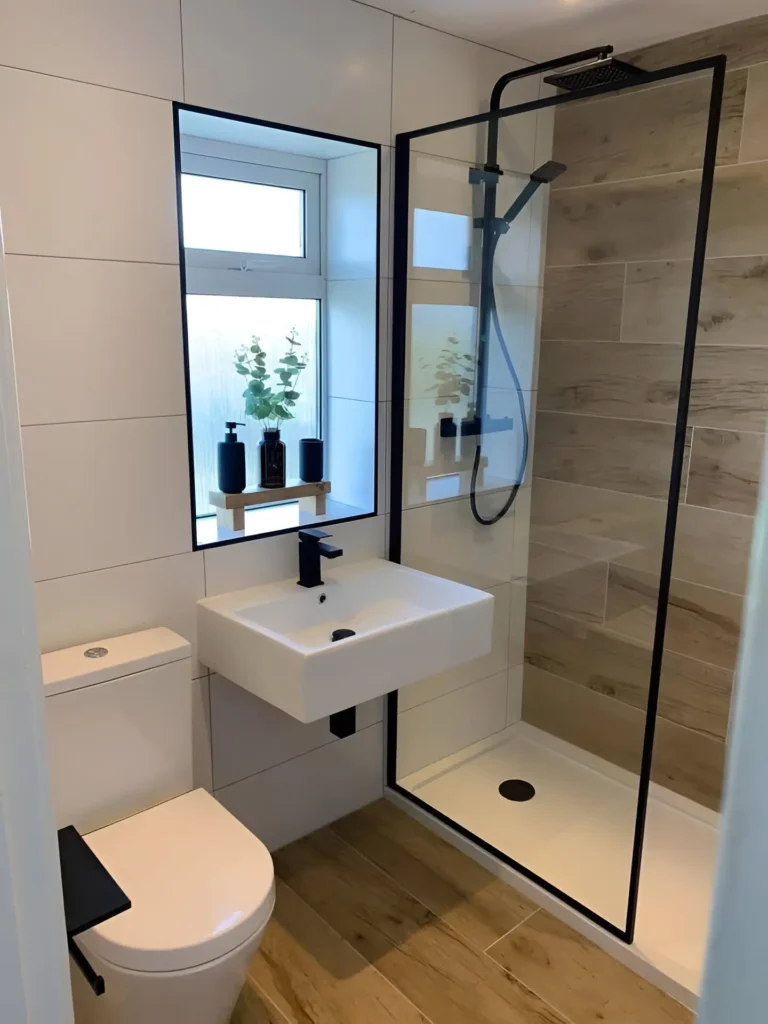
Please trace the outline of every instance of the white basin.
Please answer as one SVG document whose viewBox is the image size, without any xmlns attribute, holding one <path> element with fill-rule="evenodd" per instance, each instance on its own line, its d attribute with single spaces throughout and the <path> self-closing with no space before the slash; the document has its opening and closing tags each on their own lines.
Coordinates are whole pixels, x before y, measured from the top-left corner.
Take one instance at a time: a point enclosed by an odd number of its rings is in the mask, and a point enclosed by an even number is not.
<svg viewBox="0 0 768 1024">
<path fill-rule="evenodd" d="M 200 660 L 208 667 L 303 722 L 314 721 L 485 654 L 491 651 L 493 596 L 487 593 L 378 558 L 336 568 L 323 561 L 324 585 L 310 589 L 299 588 L 294 578 L 198 601 L 198 650 Z M 356 635 L 333 642 L 330 635 L 337 629 L 353 629 Z"/>
</svg>

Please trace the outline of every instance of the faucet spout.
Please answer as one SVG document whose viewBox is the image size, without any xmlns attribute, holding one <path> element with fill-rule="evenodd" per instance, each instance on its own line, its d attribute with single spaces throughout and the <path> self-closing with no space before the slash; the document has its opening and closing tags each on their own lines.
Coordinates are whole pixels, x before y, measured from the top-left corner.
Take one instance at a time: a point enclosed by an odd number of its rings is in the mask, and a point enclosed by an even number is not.
<svg viewBox="0 0 768 1024">
<path fill-rule="evenodd" d="M 340 557 L 343 553 L 342 549 L 322 542 L 332 535 L 318 529 L 299 530 L 299 576 L 298 585 L 307 588 L 312 588 L 324 585 L 321 577 L 320 564 L 321 557 L 332 558 Z"/>
</svg>

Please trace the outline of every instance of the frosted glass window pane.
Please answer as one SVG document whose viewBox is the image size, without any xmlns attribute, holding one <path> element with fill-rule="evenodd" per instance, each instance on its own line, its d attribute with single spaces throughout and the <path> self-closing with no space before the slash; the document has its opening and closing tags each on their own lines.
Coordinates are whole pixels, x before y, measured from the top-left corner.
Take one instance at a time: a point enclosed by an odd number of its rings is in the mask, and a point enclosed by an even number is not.
<svg viewBox="0 0 768 1024">
<path fill-rule="evenodd" d="M 245 421 L 246 427 L 238 427 L 238 439 L 246 443 L 247 487 L 258 485 L 258 444 L 262 436 L 262 423 L 244 415 L 246 378 L 237 373 L 234 364 L 234 351 L 257 335 L 267 355 L 266 365 L 270 373 L 287 350 L 286 335 L 295 328 L 307 362 L 296 386 L 301 395 L 292 411 L 295 418 L 280 424 L 281 436 L 286 443 L 287 477 L 297 478 L 299 469 L 299 440 L 304 437 L 319 437 L 318 353 L 320 302 L 310 299 L 268 298 L 229 296 L 187 295 L 189 366 L 197 514 L 202 515 L 215 511 L 209 503 L 209 492 L 217 489 L 217 443 L 225 438 L 225 421 Z"/>
<path fill-rule="evenodd" d="M 297 257 L 304 257 L 305 194 L 303 190 L 220 178 L 182 174 L 182 200 L 184 245 L 191 248 Z"/>
<path fill-rule="evenodd" d="M 413 266 L 418 267 L 462 271 L 468 270 L 470 266 L 471 233 L 472 227 L 470 218 L 463 215 L 416 208 L 414 212 L 413 245 Z"/>
</svg>

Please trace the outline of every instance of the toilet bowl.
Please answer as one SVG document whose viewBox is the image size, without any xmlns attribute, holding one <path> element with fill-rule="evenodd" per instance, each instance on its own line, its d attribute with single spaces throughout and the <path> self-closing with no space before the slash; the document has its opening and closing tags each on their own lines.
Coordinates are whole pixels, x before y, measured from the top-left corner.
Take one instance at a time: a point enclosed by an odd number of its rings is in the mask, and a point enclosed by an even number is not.
<svg viewBox="0 0 768 1024">
<path fill-rule="evenodd" d="M 264 844 L 203 789 L 192 789 L 193 689 L 189 644 L 168 629 L 156 629 L 42 656 L 51 783 L 58 827 L 73 824 L 131 901 L 131 909 L 78 935 L 76 941 L 92 968 L 105 979 L 105 993 L 97 997 L 73 963 L 71 973 L 76 1024 L 227 1024 L 273 909 L 275 894 L 273 863 Z"/>
</svg>

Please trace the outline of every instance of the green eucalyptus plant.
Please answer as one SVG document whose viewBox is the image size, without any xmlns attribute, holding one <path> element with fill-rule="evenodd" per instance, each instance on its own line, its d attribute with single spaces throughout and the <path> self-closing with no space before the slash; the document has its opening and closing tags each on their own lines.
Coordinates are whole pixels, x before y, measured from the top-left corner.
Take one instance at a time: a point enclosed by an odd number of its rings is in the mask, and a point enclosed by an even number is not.
<svg viewBox="0 0 768 1024">
<path fill-rule="evenodd" d="M 277 429 L 281 422 L 295 418 L 292 410 L 300 397 L 300 393 L 296 388 L 301 373 L 307 364 L 301 344 L 297 339 L 298 331 L 293 327 L 286 337 L 288 347 L 285 354 L 271 372 L 266 367 L 266 352 L 261 346 L 259 337 L 252 336 L 250 345 L 244 345 L 236 351 L 234 365 L 238 374 L 249 379 L 243 395 L 245 399 L 245 415 L 261 421 L 264 429 Z M 277 379 L 273 388 L 269 382 L 272 375 Z"/>
<path fill-rule="evenodd" d="M 474 358 L 471 354 L 458 352 L 460 341 L 454 336 L 448 336 L 447 345 L 441 352 L 435 371 L 436 383 L 429 389 L 436 392 L 435 404 L 439 406 L 458 404 L 463 396 L 467 397 L 471 395 L 475 372 Z"/>
</svg>

